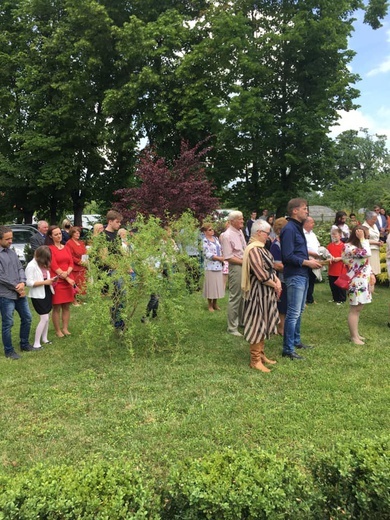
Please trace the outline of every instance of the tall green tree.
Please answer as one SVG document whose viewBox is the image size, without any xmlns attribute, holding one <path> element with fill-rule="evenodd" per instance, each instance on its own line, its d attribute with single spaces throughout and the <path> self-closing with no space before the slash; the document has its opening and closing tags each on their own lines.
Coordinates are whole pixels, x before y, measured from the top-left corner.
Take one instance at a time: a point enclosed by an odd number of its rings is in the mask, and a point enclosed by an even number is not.
<svg viewBox="0 0 390 520">
<path fill-rule="evenodd" d="M 370 207 L 377 203 L 388 205 L 390 201 L 389 197 L 390 161 L 390 154 L 386 144 L 386 136 L 376 134 L 372 135 L 365 129 L 361 129 L 360 133 L 354 130 L 350 130 L 343 132 L 335 139 L 332 159 L 333 163 L 332 174 L 322 198 L 322 203 L 337 209 L 343 209 L 356 212 L 361 208 Z"/>
<path fill-rule="evenodd" d="M 210 61 L 205 65 L 207 80 L 221 85 L 219 101 L 213 103 L 212 114 L 218 122 L 215 169 L 218 175 L 221 170 L 223 179 L 240 178 L 235 190 L 239 199 L 248 201 L 250 207 L 255 207 L 266 197 L 283 213 L 288 199 L 311 186 L 321 186 L 329 141 L 327 134 L 329 128 L 338 118 L 337 110 L 353 108 L 353 101 L 358 92 L 350 86 L 357 79 L 347 68 L 353 54 L 347 49 L 347 39 L 352 29 L 352 20 L 347 16 L 351 7 L 349 2 L 321 2 L 321 9 L 306 1 L 282 0 L 254 4 L 246 1 L 232 2 L 229 7 L 217 7 L 204 22 L 205 35 L 200 44 L 203 50 L 207 47 L 222 65 L 217 72 Z M 194 71 L 196 58 L 200 70 L 204 54 L 200 52 L 188 56 Z M 204 90 L 194 94 L 199 98 L 208 99 Z"/>
<path fill-rule="evenodd" d="M 328 136 L 329 129 L 338 119 L 338 109 L 353 109 L 358 92 L 353 86 L 358 76 L 351 74 L 348 66 L 354 54 L 346 46 L 353 27 L 353 13 L 361 4 L 345 0 L 336 4 L 330 0 L 317 3 L 307 0 L 271 0 L 254 4 L 245 0 L 210 5 L 202 17 L 194 21 L 187 32 L 184 18 L 173 12 L 166 13 L 152 26 L 146 24 L 143 41 L 149 43 L 148 55 L 136 78 L 132 77 L 126 88 L 127 93 L 137 86 L 139 121 L 145 123 L 144 134 L 164 156 L 168 156 L 167 148 L 176 153 L 182 135 L 192 144 L 211 135 L 213 147 L 210 157 L 210 173 L 220 189 L 235 180 L 235 201 L 255 208 L 264 197 L 283 213 L 288 199 L 311 188 L 320 188 L 326 184 L 332 144 Z M 171 25 L 176 23 L 177 29 L 172 38 Z"/>
</svg>

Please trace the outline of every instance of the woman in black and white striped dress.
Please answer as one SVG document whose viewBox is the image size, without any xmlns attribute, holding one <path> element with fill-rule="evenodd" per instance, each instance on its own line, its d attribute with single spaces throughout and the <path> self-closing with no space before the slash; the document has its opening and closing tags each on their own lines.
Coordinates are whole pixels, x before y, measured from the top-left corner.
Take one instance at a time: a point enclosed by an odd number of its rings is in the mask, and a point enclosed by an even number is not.
<svg viewBox="0 0 390 520">
<path fill-rule="evenodd" d="M 250 344 L 251 361 L 250 366 L 264 372 L 270 371 L 263 363 L 274 364 L 277 362 L 267 359 L 264 352 L 264 343 L 271 335 L 276 334 L 279 321 L 277 302 L 281 292 L 281 283 L 273 267 L 274 259 L 270 252 L 264 247 L 270 232 L 270 225 L 262 220 L 258 220 L 252 225 L 251 238 L 244 254 L 242 274 L 242 286 L 245 303 L 244 316 L 244 337 Z"/>
</svg>

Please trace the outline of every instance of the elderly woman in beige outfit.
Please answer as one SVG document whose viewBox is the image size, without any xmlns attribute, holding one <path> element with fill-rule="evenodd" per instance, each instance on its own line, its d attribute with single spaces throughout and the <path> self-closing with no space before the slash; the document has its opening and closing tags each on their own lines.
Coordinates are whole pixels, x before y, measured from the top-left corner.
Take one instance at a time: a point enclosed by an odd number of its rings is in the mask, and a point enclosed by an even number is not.
<svg viewBox="0 0 390 520">
<path fill-rule="evenodd" d="M 367 211 L 365 215 L 365 220 L 362 225 L 368 229 L 369 241 L 371 252 L 370 264 L 373 274 L 376 275 L 380 274 L 381 270 L 380 265 L 380 246 L 383 244 L 380 240 L 380 234 L 379 230 L 376 225 L 377 220 L 377 216 L 376 212 L 372 211 Z"/>
</svg>

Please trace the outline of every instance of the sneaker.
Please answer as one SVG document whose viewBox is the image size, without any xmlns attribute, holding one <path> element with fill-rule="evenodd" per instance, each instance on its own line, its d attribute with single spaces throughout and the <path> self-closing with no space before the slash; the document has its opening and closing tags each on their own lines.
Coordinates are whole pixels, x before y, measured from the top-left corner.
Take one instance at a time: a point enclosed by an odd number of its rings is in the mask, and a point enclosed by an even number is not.
<svg viewBox="0 0 390 520">
<path fill-rule="evenodd" d="M 11 351 L 13 352 L 6 353 L 5 356 L 7 358 L 16 360 L 21 358 L 20 354 L 19 356 L 15 351 Z"/>
<path fill-rule="evenodd" d="M 232 331 L 234 332 L 229 332 L 230 334 L 234 336 L 240 337 L 244 336 L 238 331 Z"/>
<path fill-rule="evenodd" d="M 21 351 L 25 351 L 27 352 L 35 350 L 33 346 L 30 344 L 28 344 L 20 347 Z"/>
</svg>

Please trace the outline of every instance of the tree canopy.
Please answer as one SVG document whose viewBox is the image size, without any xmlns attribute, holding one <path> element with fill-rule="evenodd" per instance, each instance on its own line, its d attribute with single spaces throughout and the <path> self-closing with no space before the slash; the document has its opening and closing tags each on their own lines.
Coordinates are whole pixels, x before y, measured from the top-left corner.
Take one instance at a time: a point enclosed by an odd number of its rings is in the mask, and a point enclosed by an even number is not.
<svg viewBox="0 0 390 520">
<path fill-rule="evenodd" d="M 333 147 L 332 158 L 333 165 L 330 172 L 328 185 L 317 202 L 330 206 L 335 209 L 344 209 L 348 211 L 356 212 L 363 208 L 371 208 L 376 204 L 381 204 L 390 209 L 390 154 L 386 146 L 386 136 L 377 134 L 371 135 L 367 129 L 362 128 L 360 132 L 353 130 L 342 132 L 336 139 Z"/>
<path fill-rule="evenodd" d="M 207 156 L 207 175 L 213 180 L 218 194 L 244 209 L 259 206 L 264 199 L 283 211 L 287 199 L 309 189 L 322 188 L 328 184 L 332 144 L 327 131 L 338 119 L 338 109 L 353 109 L 358 92 L 354 87 L 357 77 L 347 68 L 354 54 L 347 47 L 356 9 L 365 8 L 365 22 L 379 28 L 388 8 L 386 0 L 372 0 L 365 6 L 357 0 L 309 0 L 267 0 L 256 3 L 240 0 L 222 3 L 200 0 L 193 2 L 164 1 L 74 0 L 4 0 L 0 8 L 0 189 L 2 214 L 23 217 L 28 221 L 35 212 L 54 221 L 71 206 L 79 222 L 84 205 L 93 199 L 109 206 L 115 189 L 136 186 L 135 172 L 140 143 L 147 141 L 160 156 L 172 161 L 180 155 L 183 138 L 193 147 L 207 138 L 211 143 Z"/>
</svg>

